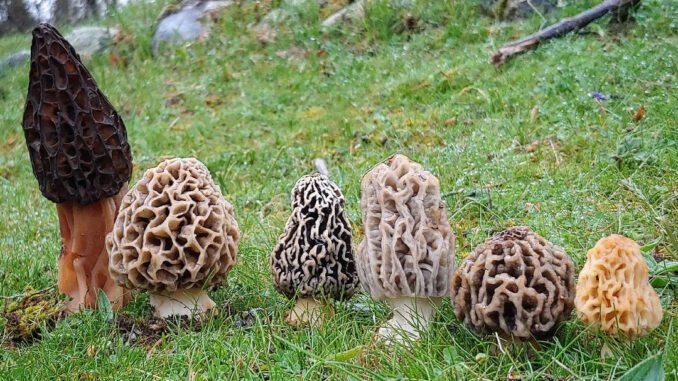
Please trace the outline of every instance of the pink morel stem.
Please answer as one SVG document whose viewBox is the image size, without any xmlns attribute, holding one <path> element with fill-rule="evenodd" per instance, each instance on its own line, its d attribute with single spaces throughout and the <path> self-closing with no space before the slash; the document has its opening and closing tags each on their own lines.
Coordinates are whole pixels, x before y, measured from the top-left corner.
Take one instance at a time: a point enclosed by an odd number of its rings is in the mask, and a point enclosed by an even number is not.
<svg viewBox="0 0 678 381">
<path fill-rule="evenodd" d="M 60 292 L 71 297 L 66 307 L 68 312 L 73 312 L 83 308 L 96 308 L 98 290 L 102 288 L 111 303 L 114 310 L 120 309 L 132 298 L 129 291 L 115 284 L 109 275 L 108 266 L 108 255 L 105 245 L 106 235 L 112 230 L 120 203 L 127 189 L 124 185 L 115 196 L 102 199 L 89 205 L 83 205 L 76 202 L 65 202 L 57 204 L 57 208 L 63 245 L 58 266 L 58 288 Z"/>
</svg>

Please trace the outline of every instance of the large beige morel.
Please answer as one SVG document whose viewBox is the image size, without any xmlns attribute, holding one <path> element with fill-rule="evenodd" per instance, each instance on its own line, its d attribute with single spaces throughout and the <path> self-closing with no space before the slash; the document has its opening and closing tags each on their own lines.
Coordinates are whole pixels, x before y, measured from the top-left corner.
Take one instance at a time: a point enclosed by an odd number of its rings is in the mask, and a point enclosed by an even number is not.
<svg viewBox="0 0 678 381">
<path fill-rule="evenodd" d="M 385 300 L 394 309 L 394 318 L 378 331 L 381 336 L 398 340 L 406 338 L 418 339 L 420 328 L 426 327 L 432 318 L 435 306 L 441 299 L 449 294 L 451 275 L 454 269 L 455 238 L 450 228 L 437 179 L 420 165 L 401 155 L 396 155 L 378 165 L 364 175 L 361 185 L 361 205 L 365 237 L 359 246 L 356 262 L 361 283 L 374 299 Z"/>
<path fill-rule="evenodd" d="M 628 336 L 637 336 L 646 335 L 660 324 L 662 317 L 662 309 L 658 295 L 649 283 L 648 274 L 648 267 L 640 252 L 640 247 L 635 241 L 620 235 L 613 234 L 598 241 L 594 247 L 587 254 L 587 261 L 579 276 L 576 293 L 575 304 L 579 318 L 585 323 L 598 326 L 605 332 L 612 335 L 622 332 Z"/>
<path fill-rule="evenodd" d="M 203 289 L 221 284 L 235 261 L 240 234 L 230 203 L 224 199 L 218 186 L 214 183 L 206 166 L 196 159 L 170 159 L 147 171 L 144 176 L 124 197 L 113 230 L 106 240 L 110 256 L 109 269 L 112 277 L 119 284 L 129 289 L 148 290 L 151 294 L 151 303 L 155 308 L 156 316 L 189 315 L 196 311 L 203 312 L 213 307 L 214 303 L 207 295 Z"/>
</svg>

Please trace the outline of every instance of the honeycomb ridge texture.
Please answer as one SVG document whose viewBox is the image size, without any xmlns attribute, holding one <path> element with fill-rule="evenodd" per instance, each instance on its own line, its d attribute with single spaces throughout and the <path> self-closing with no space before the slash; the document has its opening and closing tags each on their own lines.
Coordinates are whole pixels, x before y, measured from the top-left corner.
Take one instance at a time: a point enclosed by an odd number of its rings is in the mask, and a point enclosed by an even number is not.
<svg viewBox="0 0 678 381">
<path fill-rule="evenodd" d="M 441 198 L 438 180 L 421 166 L 403 155 L 396 155 L 365 173 L 361 183 L 361 207 L 365 236 L 358 249 L 357 262 L 360 281 L 373 298 L 382 300 L 387 298 L 406 297 L 443 297 L 449 295 L 450 279 L 454 268 L 455 238 L 450 228 L 444 205 Z"/>
<path fill-rule="evenodd" d="M 170 159 L 147 171 L 144 176 L 124 197 L 113 230 L 107 237 L 107 246 L 110 256 L 109 268 L 111 275 L 117 283 L 129 289 L 144 289 L 155 293 L 214 286 L 223 282 L 227 272 L 235 263 L 240 234 L 230 203 L 224 199 L 218 187 L 213 181 L 207 168 L 196 159 Z"/>
<path fill-rule="evenodd" d="M 45 198 L 57 203 L 72 201 L 89 205 L 103 198 L 115 196 L 124 184 L 128 183 L 132 169 L 132 158 L 124 124 L 122 120 L 101 91 L 73 48 L 56 29 L 44 22 L 33 29 L 29 83 L 22 123 L 33 171 Z"/>
<path fill-rule="evenodd" d="M 301 177 L 294 186 L 291 197 L 293 211 L 286 224 L 285 229 L 272 253 L 270 262 L 273 282 L 278 291 L 288 297 L 349 299 L 358 285 L 358 277 L 354 260 L 351 239 L 351 227 L 345 216 L 344 209 L 345 200 L 339 188 L 325 176 L 320 174 L 314 174 Z"/>
<path fill-rule="evenodd" d="M 478 246 L 463 262 L 454 274 L 452 284 L 452 298 L 456 317 L 479 332 L 496 331 L 524 339 L 533 336 L 539 338 L 548 337 L 554 332 L 559 322 L 568 319 L 572 311 L 575 293 L 574 264 L 570 257 L 559 247 L 549 242 L 527 227 L 514 227 L 499 233 Z"/>
<path fill-rule="evenodd" d="M 640 252 L 640 247 L 635 241 L 617 234 L 600 239 L 587 254 L 587 260 L 579 276 L 576 293 L 575 304 L 578 316 L 585 323 L 599 326 L 605 332 L 612 335 L 622 332 L 628 336 L 639 336 L 646 335 L 660 324 L 663 312 L 658 295 L 649 283 L 648 274 L 648 267 Z"/>
</svg>

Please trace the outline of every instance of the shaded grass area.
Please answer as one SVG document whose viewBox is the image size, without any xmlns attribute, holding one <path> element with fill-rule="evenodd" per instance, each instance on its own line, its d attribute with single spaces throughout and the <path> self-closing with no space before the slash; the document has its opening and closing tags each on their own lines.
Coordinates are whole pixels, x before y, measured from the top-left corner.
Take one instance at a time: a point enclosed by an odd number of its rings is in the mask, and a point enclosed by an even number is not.
<svg viewBox="0 0 678 381">
<path fill-rule="evenodd" d="M 537 28 L 544 21 L 538 17 L 506 25 L 478 15 L 477 8 L 457 2 L 421 1 L 412 11 L 399 11 L 378 0 L 368 8 L 366 22 L 323 34 L 318 27 L 320 9 L 315 5 L 292 7 L 274 42 L 262 45 L 247 26 L 263 18 L 271 4 L 246 2 L 223 13 L 208 40 L 154 59 L 149 50 L 153 24 L 163 4 L 133 4 L 104 22 L 121 27 L 125 38 L 106 55 L 97 57 L 87 66 L 126 122 L 135 161 L 134 180 L 167 156 L 194 156 L 206 163 L 233 206 L 243 233 L 238 260 L 227 285 L 211 293 L 223 313 L 202 324 L 200 332 L 172 328 L 152 347 L 130 344 L 98 311 L 88 311 L 66 318 L 35 344 L 0 349 L 0 379 L 154 379 L 252 379 L 268 377 L 272 379 L 509 379 L 615 379 L 647 357 L 662 352 L 668 379 L 677 377 L 675 289 L 659 289 L 665 311 L 663 324 L 647 337 L 629 342 L 608 338 L 571 319 L 552 340 L 533 345 L 497 345 L 497 338 L 476 336 L 456 320 L 448 300 L 443 303 L 432 328 L 414 348 L 386 348 L 372 342 L 372 331 L 389 316 L 386 306 L 361 294 L 339 306 L 322 330 L 294 330 L 284 325 L 283 316 L 290 304 L 272 288 L 267 261 L 289 212 L 289 191 L 297 178 L 313 170 L 312 159 L 322 157 L 344 193 L 357 244 L 361 236 L 359 179 L 364 172 L 396 151 L 409 155 L 439 177 L 451 224 L 458 235 L 458 262 L 489 235 L 511 225 L 524 224 L 565 249 L 581 270 L 588 250 L 599 238 L 612 233 L 624 234 L 647 246 L 646 254 L 676 259 L 678 244 L 678 126 L 676 122 L 676 3 L 646 0 L 632 29 L 614 35 L 594 26 L 591 34 L 569 36 L 549 43 L 497 69 L 488 64 L 490 52 L 505 42 Z M 27 81 L 27 66 L 6 72 L 0 85 L 0 273 L 0 296 L 17 295 L 28 283 L 37 289 L 54 285 L 60 241 L 55 206 L 41 196 L 31 172 L 20 124 Z M 148 296 L 141 294 L 125 311 L 138 318 L 150 317 Z M 8 53 L 29 40 L 24 37 L 0 38 L 0 52 Z M 571 15 L 595 2 L 587 1 L 562 9 L 560 15 Z M 633 112 L 643 105 L 648 114 L 635 122 Z M 597 102 L 588 94 L 601 91 L 609 100 Z M 242 318 L 250 309 L 256 309 L 243 324 Z M 601 357 L 603 346 L 612 355 Z"/>
</svg>

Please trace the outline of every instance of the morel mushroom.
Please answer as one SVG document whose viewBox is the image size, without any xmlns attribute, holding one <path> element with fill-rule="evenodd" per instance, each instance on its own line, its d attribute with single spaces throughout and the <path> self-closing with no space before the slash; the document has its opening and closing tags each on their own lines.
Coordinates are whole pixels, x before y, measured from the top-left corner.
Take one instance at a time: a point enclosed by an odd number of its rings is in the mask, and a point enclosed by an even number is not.
<svg viewBox="0 0 678 381">
<path fill-rule="evenodd" d="M 34 174 L 45 197 L 56 203 L 63 246 L 59 259 L 58 280 L 59 291 L 71 297 L 66 309 L 72 311 L 85 307 L 97 307 L 97 290 L 103 289 L 115 309 L 120 308 L 129 298 L 129 293 L 114 283 L 108 274 L 108 258 L 105 246 L 106 235 L 111 229 L 132 170 L 132 158 L 123 121 L 101 91 L 73 48 L 54 27 L 43 23 L 33 29 L 29 83 L 22 124 Z"/>
<path fill-rule="evenodd" d="M 289 299 L 296 299 L 295 307 L 287 315 L 286 322 L 294 326 L 309 323 L 314 327 L 322 322 L 320 315 L 322 303 L 329 298 L 339 300 L 347 300 L 352 296 L 356 288 L 358 281 L 351 243 L 351 228 L 344 212 L 344 198 L 339 188 L 325 176 L 320 174 L 306 175 L 298 180 L 293 189 L 291 199 L 293 211 L 286 224 L 285 230 L 270 257 L 270 264 L 275 288 Z"/>
<path fill-rule="evenodd" d="M 230 203 L 224 199 L 218 186 L 214 183 L 206 166 L 196 159 L 169 159 L 146 171 L 144 175 L 124 197 L 113 231 L 109 234 L 106 242 L 110 255 L 110 271 L 113 278 L 118 284 L 129 289 L 146 290 L 150 292 L 150 302 L 155 310 L 155 316 L 163 318 L 168 316 L 201 314 L 216 306 L 203 289 L 221 284 L 235 262 L 240 233 Z"/>
<path fill-rule="evenodd" d="M 454 274 L 452 284 L 452 297 L 456 317 L 479 332 L 488 331 L 497 331 L 523 340 L 530 337 L 543 338 L 552 335 L 560 322 L 569 318 L 573 305 L 575 287 L 573 261 L 561 248 L 549 242 L 527 227 L 514 227 L 499 233 L 478 246 L 464 261 Z"/>
<path fill-rule="evenodd" d="M 363 176 L 361 187 L 361 202 L 364 238 L 359 247 L 356 259 L 360 281 L 374 299 L 386 301 L 393 309 L 393 318 L 378 330 L 378 335 L 392 341 L 417 340 L 421 330 L 427 327 L 432 319 L 435 307 L 449 292 L 451 274 L 454 270 L 455 237 L 451 231 L 436 177 L 405 156 L 396 154 L 386 162 L 378 165 Z"/>
<path fill-rule="evenodd" d="M 587 254 L 587 260 L 580 274 L 576 290 L 575 304 L 579 318 L 585 323 L 598 326 L 605 332 L 611 335 L 621 332 L 629 336 L 641 336 L 649 333 L 660 324 L 662 317 L 662 309 L 658 295 L 649 283 L 648 276 L 648 267 L 641 254 L 639 245 L 635 241 L 620 235 L 613 234 L 598 241 L 594 247 Z"/>
</svg>

